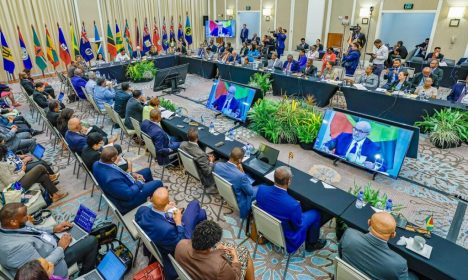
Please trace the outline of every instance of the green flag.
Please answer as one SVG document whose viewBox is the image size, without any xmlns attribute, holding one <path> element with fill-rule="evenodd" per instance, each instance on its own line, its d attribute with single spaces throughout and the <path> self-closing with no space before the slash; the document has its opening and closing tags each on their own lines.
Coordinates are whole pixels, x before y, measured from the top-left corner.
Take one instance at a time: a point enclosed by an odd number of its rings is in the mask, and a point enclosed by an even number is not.
<svg viewBox="0 0 468 280">
<path fill-rule="evenodd" d="M 35 53 L 35 62 L 37 66 L 42 70 L 40 71 L 44 71 L 45 68 L 47 68 L 47 63 L 44 57 L 44 55 L 40 42 L 33 25 L 31 25 L 33 32 L 34 45 Z"/>
</svg>

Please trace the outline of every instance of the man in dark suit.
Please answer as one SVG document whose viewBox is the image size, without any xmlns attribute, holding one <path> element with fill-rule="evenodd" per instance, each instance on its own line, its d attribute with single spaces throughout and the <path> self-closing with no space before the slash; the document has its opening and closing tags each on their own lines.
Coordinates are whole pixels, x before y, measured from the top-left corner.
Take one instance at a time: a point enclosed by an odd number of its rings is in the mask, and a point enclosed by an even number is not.
<svg viewBox="0 0 468 280">
<path fill-rule="evenodd" d="M 251 39 L 250 38 L 250 43 L 254 43 L 255 42 L 258 47 L 260 44 L 261 39 L 260 38 L 257 34 L 258 33 L 253 33 L 253 35 Z"/>
<path fill-rule="evenodd" d="M 301 38 L 301 40 L 300 44 L 297 45 L 297 50 L 305 50 L 309 49 L 309 44 L 306 43 L 305 38 Z"/>
<path fill-rule="evenodd" d="M 283 66 L 283 70 L 289 72 L 293 73 L 301 71 L 300 70 L 300 68 L 298 62 L 294 60 L 292 55 L 290 53 L 287 57 L 287 61 L 284 62 Z"/>
<path fill-rule="evenodd" d="M 237 52 L 236 51 L 232 51 L 232 52 L 228 59 L 228 63 L 233 64 L 241 64 L 241 56 L 237 54 Z"/>
<path fill-rule="evenodd" d="M 139 60 L 143 58 L 144 54 L 141 50 L 140 46 L 137 46 L 135 51 L 133 51 L 132 56 L 133 59 L 135 59 Z"/>
<path fill-rule="evenodd" d="M 197 128 L 190 127 L 187 134 L 188 141 L 181 142 L 180 149 L 184 151 L 193 157 L 197 165 L 198 170 L 201 176 L 201 181 L 203 186 L 208 187 L 215 185 L 214 179 L 212 174 L 213 168 L 213 164 L 215 159 L 212 154 L 207 154 L 202 150 L 198 144 L 199 137 Z"/>
<path fill-rule="evenodd" d="M 388 69 L 384 70 L 384 79 L 388 80 L 387 81 L 383 88 L 387 88 L 391 85 L 396 81 L 398 81 L 398 76 L 400 72 L 406 71 L 407 70 L 403 67 L 401 67 L 401 59 L 397 58 L 393 59 L 393 67 Z"/>
<path fill-rule="evenodd" d="M 129 173 L 125 172 L 115 164 L 118 158 L 118 152 L 116 148 L 112 146 L 108 146 L 102 150 L 100 161 L 94 163 L 92 172 L 103 191 L 106 195 L 114 204 L 121 213 L 123 215 L 146 202 L 148 197 L 152 195 L 156 189 L 163 186 L 162 180 L 153 180 L 150 168 L 143 169 L 137 172 Z"/>
<path fill-rule="evenodd" d="M 339 252 L 342 259 L 357 269 L 373 279 L 389 280 L 396 279 L 410 279 L 408 272 L 407 261 L 401 256 L 390 249 L 387 243 L 389 239 L 396 237 L 396 222 L 392 215 L 386 212 L 380 212 L 372 215 L 368 222 L 369 226 L 369 233 L 365 234 L 354 229 L 348 228 L 342 237 L 339 247 Z"/>
<path fill-rule="evenodd" d="M 441 61 L 444 57 L 444 56 L 441 52 L 441 48 L 439 47 L 435 47 L 433 52 L 427 54 L 425 58 L 427 60 L 437 59 L 437 60 Z"/>
<path fill-rule="evenodd" d="M 315 77 L 317 74 L 317 66 L 316 68 L 313 64 L 313 60 L 312 59 L 308 59 L 306 64 L 304 68 L 303 68 L 301 72 L 305 75 L 307 76 L 311 76 Z"/>
<path fill-rule="evenodd" d="M 183 239 L 191 239 L 195 226 L 199 223 L 207 219 L 206 211 L 201 208 L 200 204 L 197 200 L 193 200 L 189 203 L 184 212 L 176 207 L 175 203 L 169 200 L 169 193 L 167 188 L 158 188 L 153 194 L 151 198 L 152 205 L 139 208 L 135 216 L 135 220 L 143 230 L 158 248 L 162 256 L 164 268 L 164 272 L 167 279 L 176 279 L 177 275 L 169 259 L 168 254 L 174 255 L 175 248 L 179 241 Z"/>
<path fill-rule="evenodd" d="M 422 72 L 415 75 L 412 81 L 412 88 L 416 89 L 419 85 L 420 86 L 424 85 L 425 79 L 429 77 L 432 78 L 433 82 L 433 86 L 438 88 L 440 86 L 439 85 L 435 76 L 435 75 L 432 74 L 432 71 L 430 67 L 426 67 L 424 68 L 423 68 Z"/>
<path fill-rule="evenodd" d="M 310 210 L 303 212 L 299 202 L 288 194 L 287 190 L 291 182 L 292 174 L 289 167 L 283 166 L 276 169 L 274 173 L 274 186 L 263 185 L 259 187 L 256 198 L 258 207 L 281 221 L 283 231 L 286 241 L 286 249 L 288 253 L 293 253 L 306 241 L 306 251 L 312 251 L 322 249 L 326 244 L 326 240 L 319 240 L 321 216 L 318 210 Z"/>
<path fill-rule="evenodd" d="M 213 107 L 217 110 L 222 112 L 227 115 L 237 118 L 239 115 L 240 110 L 239 106 L 240 104 L 238 100 L 236 100 L 235 95 L 236 91 L 236 87 L 232 85 L 228 88 L 228 92 L 225 94 L 223 94 L 216 99 L 212 104 Z"/>
<path fill-rule="evenodd" d="M 45 92 L 45 84 L 42 82 L 37 82 L 35 85 L 35 90 L 33 94 L 33 99 L 39 107 L 44 108 L 42 109 L 48 108 L 49 104 L 49 100 L 52 100 L 52 97 Z"/>
<path fill-rule="evenodd" d="M 126 82 L 125 82 L 121 84 L 121 90 L 117 90 L 115 95 L 114 106 L 114 110 L 118 113 L 121 118 L 125 118 L 126 107 L 129 100 L 132 96 L 133 89 L 130 87 L 130 83 Z"/>
<path fill-rule="evenodd" d="M 247 218 L 250 213 L 252 201 L 255 199 L 258 188 L 251 185 L 253 181 L 244 171 L 242 167 L 242 162 L 244 155 L 244 150 L 238 147 L 232 149 L 228 162 L 219 162 L 215 164 L 213 171 L 220 176 L 228 181 L 232 186 L 240 211 L 240 215 L 241 219 Z"/>
<path fill-rule="evenodd" d="M 105 144 L 113 143 L 117 140 L 117 136 L 114 136 L 109 139 L 106 138 L 107 135 L 103 131 L 96 127 L 91 128 L 89 132 L 88 129 L 83 127 L 80 120 L 77 118 L 71 118 L 68 122 L 68 130 L 65 134 L 65 140 L 73 152 L 80 154 L 87 145 L 87 132 L 89 133 L 94 132 L 92 131 L 100 130 L 100 132 L 103 136 Z"/>
<path fill-rule="evenodd" d="M 83 78 L 83 70 L 79 69 L 75 69 L 74 74 L 74 75 L 71 79 L 71 83 L 77 94 L 80 99 L 86 99 L 86 97 L 83 92 L 84 91 L 81 89 L 86 87 L 87 80 Z"/>
<path fill-rule="evenodd" d="M 96 162 L 100 160 L 101 151 L 104 144 L 104 139 L 103 135 L 97 132 L 92 132 L 87 135 L 87 145 L 81 152 L 81 157 L 88 170 L 92 171 L 93 165 Z M 122 164 L 115 163 L 123 170 L 126 171 L 130 171 L 132 170 L 130 162 L 126 162 Z M 120 145 L 116 144 L 112 145 L 117 149 L 119 156 L 122 152 L 122 149 Z"/>
<path fill-rule="evenodd" d="M 155 146 L 157 155 L 157 160 L 159 165 L 163 165 L 171 163 L 171 155 L 176 153 L 181 143 L 177 141 L 174 137 L 170 137 L 162 128 L 160 125 L 161 117 L 161 113 L 159 109 L 154 109 L 150 111 L 150 120 L 144 120 L 141 124 L 141 130 L 149 136 L 150 136 Z"/>
<path fill-rule="evenodd" d="M 240 36 L 241 42 L 244 43 L 248 38 L 249 31 L 246 26 L 246 24 L 243 24 L 243 28 L 241 29 Z"/>
<path fill-rule="evenodd" d="M 145 105 L 143 105 L 146 100 L 141 90 L 134 90 L 132 93 L 132 98 L 129 99 L 126 105 L 125 118 L 124 125 L 129 129 L 134 129 L 133 124 L 132 124 L 130 119 L 131 117 L 140 122 L 141 124 L 142 118 L 142 114 L 144 106 Z"/>
<path fill-rule="evenodd" d="M 439 86 L 443 78 L 443 71 L 440 67 L 439 69 L 439 60 L 435 59 L 432 59 L 430 62 L 431 73 L 434 77 L 437 80 L 432 80 Z"/>
<path fill-rule="evenodd" d="M 328 153 L 332 153 L 338 156 L 346 158 L 349 161 L 365 166 L 366 168 L 373 169 L 375 168 L 375 159 L 380 156 L 380 147 L 369 139 L 367 138 L 371 131 L 371 126 L 369 122 L 365 121 L 359 121 L 353 128 L 353 133 L 347 133 L 343 132 L 323 145 L 323 150 Z M 379 170 L 385 169 L 383 165 Z"/>
<path fill-rule="evenodd" d="M 458 83 L 457 83 L 453 86 L 451 91 L 449 95 L 447 96 L 447 100 L 451 101 L 452 102 L 460 103 L 464 97 L 468 94 L 468 74 L 464 82 Z"/>
</svg>

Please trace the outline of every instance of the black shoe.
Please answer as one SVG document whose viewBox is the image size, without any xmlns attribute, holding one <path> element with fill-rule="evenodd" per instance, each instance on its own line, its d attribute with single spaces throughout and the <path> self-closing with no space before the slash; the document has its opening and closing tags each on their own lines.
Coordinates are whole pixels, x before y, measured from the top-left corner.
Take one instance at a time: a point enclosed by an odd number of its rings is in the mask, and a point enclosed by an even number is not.
<svg viewBox="0 0 468 280">
<path fill-rule="evenodd" d="M 32 137 L 33 136 L 39 135 L 43 133 L 44 133 L 44 131 L 34 130 L 31 132 Z"/>
<path fill-rule="evenodd" d="M 310 252 L 322 249 L 323 248 L 326 246 L 327 242 L 325 239 L 319 239 L 316 243 L 312 244 L 306 244 L 306 251 L 309 252 Z"/>
<path fill-rule="evenodd" d="M 113 127 L 115 129 L 117 129 L 121 127 L 117 124 L 114 124 Z"/>
</svg>

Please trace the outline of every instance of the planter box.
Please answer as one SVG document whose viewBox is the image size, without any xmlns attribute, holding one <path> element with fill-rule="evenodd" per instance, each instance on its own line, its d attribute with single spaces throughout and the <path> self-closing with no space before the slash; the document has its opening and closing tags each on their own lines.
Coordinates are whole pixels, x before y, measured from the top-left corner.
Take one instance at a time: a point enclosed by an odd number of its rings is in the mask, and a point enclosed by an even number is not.
<svg viewBox="0 0 468 280">
<path fill-rule="evenodd" d="M 433 142 L 431 141 L 432 144 L 436 147 L 440 149 L 444 149 L 460 147 L 462 143 L 462 141 L 455 142 L 442 145 L 438 142 Z"/>
<path fill-rule="evenodd" d="M 305 143 L 299 142 L 300 147 L 305 150 L 313 150 L 314 143 L 315 141 L 310 142 L 312 143 Z"/>
</svg>

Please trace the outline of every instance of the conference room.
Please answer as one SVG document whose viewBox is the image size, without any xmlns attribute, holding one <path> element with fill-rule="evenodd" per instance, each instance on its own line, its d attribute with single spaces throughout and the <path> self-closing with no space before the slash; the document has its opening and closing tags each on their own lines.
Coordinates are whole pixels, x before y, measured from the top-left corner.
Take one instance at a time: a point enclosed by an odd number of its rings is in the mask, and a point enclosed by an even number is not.
<svg viewBox="0 0 468 280">
<path fill-rule="evenodd" d="M 0 70 L 0 279 L 16 280 L 117 279 L 468 279 L 468 162 L 468 0 L 102 0 L 10 0 L 0 2 L 0 41 L 2 52 Z"/>
</svg>

